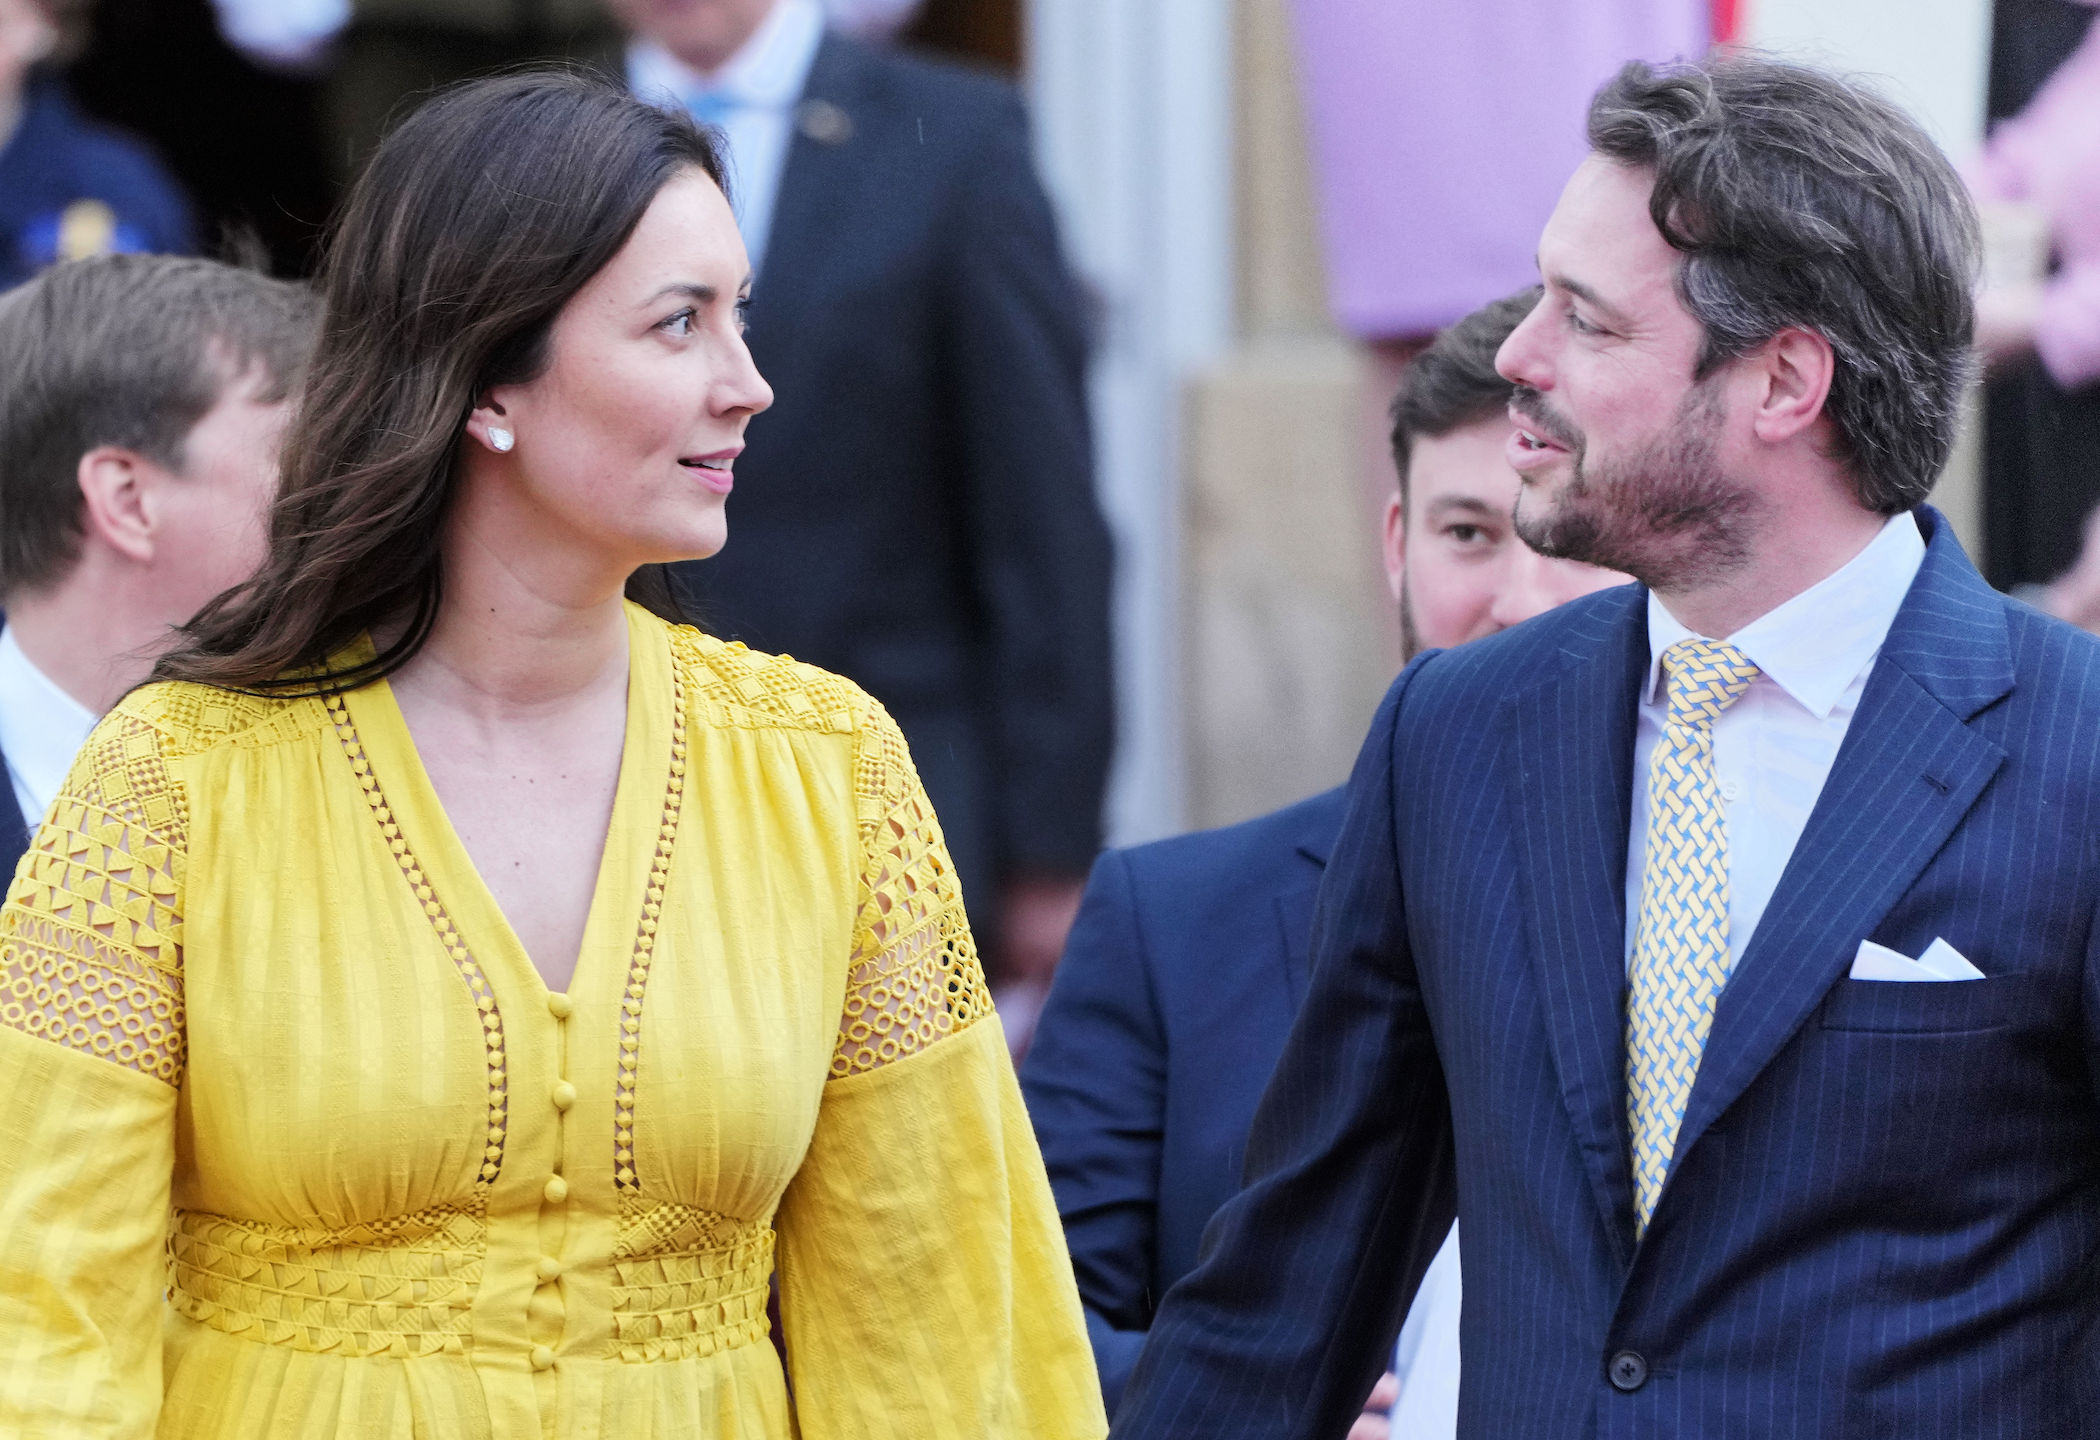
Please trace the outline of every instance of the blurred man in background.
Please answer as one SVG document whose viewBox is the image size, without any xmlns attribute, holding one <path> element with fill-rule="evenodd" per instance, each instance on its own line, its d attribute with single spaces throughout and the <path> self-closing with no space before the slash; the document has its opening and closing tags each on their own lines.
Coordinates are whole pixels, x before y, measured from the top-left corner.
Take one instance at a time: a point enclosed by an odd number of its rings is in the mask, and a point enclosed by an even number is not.
<svg viewBox="0 0 2100 1440">
<path fill-rule="evenodd" d="M 751 428 L 739 469 L 734 541 L 719 557 L 677 568 L 687 605 L 715 632 L 840 671 L 868 687 L 901 723 L 945 829 L 975 920 L 1002 982 L 1010 1035 L 1023 1041 L 1030 991 L 1046 986 L 1096 848 L 1112 732 L 1108 614 L 1110 542 L 1094 493 L 1085 389 L 1084 305 L 1062 259 L 1017 96 L 1007 84 L 829 32 L 818 0 L 612 0 L 633 37 L 624 66 L 636 94 L 685 107 L 726 136 L 733 196 L 756 273 L 749 343 L 779 399 Z"/>
<path fill-rule="evenodd" d="M 0 867 L 10 874 L 96 720 L 148 673 L 176 626 L 259 564 L 290 398 L 317 333 L 318 304 L 303 287 L 203 260 L 119 255 L 62 265 L 0 300 L 0 605 L 0 770 Z"/>
<path fill-rule="evenodd" d="M 146 148 L 128 136 L 85 119 L 52 67 L 81 42 L 84 5 L 76 0 L 0 0 L 0 288 L 16 284 L 56 261 L 119 252 L 187 253 L 194 243 L 189 207 L 179 189 Z"/>
<path fill-rule="evenodd" d="M 1314 897 L 1342 819 L 1344 792 L 1339 788 L 1244 824 L 1108 853 L 1098 861 L 1021 1080 L 1068 1235 L 1107 1401 L 1112 1411 L 1141 1349 L 1158 1299 L 1195 1264 L 1200 1236 L 1214 1211 L 1235 1192 L 1253 1113 L 1303 996 Z M 1536 288 L 1492 304 L 1455 324 L 1406 367 L 1393 409 L 1392 450 L 1399 485 L 1386 506 L 1383 554 L 1407 653 L 1461 645 L 1627 577 L 1530 552 L 1511 528 L 1519 481 L 1508 461 L 1510 384 L 1495 372 L 1497 349 L 1538 300 Z M 1460 1281 L 1455 1229 L 1415 1298 L 1396 1358 L 1352 1440 L 1449 1436 L 1455 1429 Z"/>
</svg>

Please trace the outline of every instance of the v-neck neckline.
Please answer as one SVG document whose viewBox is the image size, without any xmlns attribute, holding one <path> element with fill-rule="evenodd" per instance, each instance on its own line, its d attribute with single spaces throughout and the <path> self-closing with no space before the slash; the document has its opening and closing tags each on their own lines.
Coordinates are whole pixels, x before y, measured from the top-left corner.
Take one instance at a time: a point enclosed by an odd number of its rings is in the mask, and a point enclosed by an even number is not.
<svg viewBox="0 0 2100 1440">
<path fill-rule="evenodd" d="M 626 721 L 619 777 L 581 941 L 565 993 L 616 991 L 627 983 L 628 963 L 644 907 L 672 762 L 673 688 L 668 638 L 641 608 L 627 604 L 629 650 Z M 410 851 L 418 857 L 437 895 L 481 965 L 542 1002 L 554 991 L 524 946 L 456 831 L 430 777 L 390 684 L 383 678 L 349 692 L 344 699 L 370 765 Z"/>
</svg>

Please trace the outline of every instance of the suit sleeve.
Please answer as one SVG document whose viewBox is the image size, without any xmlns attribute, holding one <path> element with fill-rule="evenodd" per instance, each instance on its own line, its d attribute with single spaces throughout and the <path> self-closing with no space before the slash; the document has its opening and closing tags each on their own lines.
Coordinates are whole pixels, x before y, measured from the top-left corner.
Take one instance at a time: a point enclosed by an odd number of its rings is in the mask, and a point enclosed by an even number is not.
<svg viewBox="0 0 2100 1440">
<path fill-rule="evenodd" d="M 1408 941 L 1396 843 L 1395 752 L 1402 698 L 1428 657 L 1405 671 L 1383 703 L 1351 779 L 1345 822 L 1316 905 L 1309 993 L 1255 1119 L 1247 1156 L 1247 1188 L 1220 1210 L 1205 1233 L 1202 1264 L 1168 1292 L 1116 1420 L 1115 1436 L 1325 1440 L 1345 1433 L 1384 1364 L 1410 1299 L 1451 1224 L 1456 1207 L 1448 1099 Z"/>
<path fill-rule="evenodd" d="M 1096 863 L 1022 1073 L 1022 1085 L 1064 1227 L 1107 1407 L 1113 1412 L 1145 1340 L 1152 1310 L 1162 1141 L 1166 1099 L 1166 1037 L 1158 1019 L 1126 856 L 1110 851 Z"/>
<path fill-rule="evenodd" d="M 976 593 L 989 630 L 997 794 L 995 832 L 1005 871 L 1084 875 L 1099 846 L 1102 802 L 1113 735 L 1109 609 L 1111 541 L 1095 492 L 1086 396 L 1086 341 L 1079 292 L 1061 257 L 1053 216 L 1034 169 L 1019 99 L 1003 94 L 963 180 L 950 226 L 954 286 L 948 319 L 954 342 L 954 375 Z"/>
</svg>

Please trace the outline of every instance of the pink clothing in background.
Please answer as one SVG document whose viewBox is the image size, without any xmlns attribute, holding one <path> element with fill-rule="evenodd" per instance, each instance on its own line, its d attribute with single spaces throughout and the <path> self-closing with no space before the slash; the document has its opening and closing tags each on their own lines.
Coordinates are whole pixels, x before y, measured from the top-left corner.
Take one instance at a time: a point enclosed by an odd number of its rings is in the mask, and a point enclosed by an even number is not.
<svg viewBox="0 0 2100 1440">
<path fill-rule="evenodd" d="M 2035 338 L 2036 353 L 2053 378 L 2068 389 L 2100 379 L 2100 20 L 2096 22 L 2080 46 L 2020 114 L 2001 123 L 1992 134 L 1971 179 L 1979 199 L 2027 201 L 2045 213 L 2060 266 L 2044 292 Z"/>
<path fill-rule="evenodd" d="M 1429 332 L 1536 280 L 1535 251 L 1540 232 L 1569 176 L 1587 152 L 1583 121 L 1591 94 L 1628 59 L 1664 60 L 1702 56 L 1708 44 L 1709 0 L 1293 0 L 1303 94 L 1319 192 L 1332 309 L 1345 330 L 1372 339 Z"/>
</svg>

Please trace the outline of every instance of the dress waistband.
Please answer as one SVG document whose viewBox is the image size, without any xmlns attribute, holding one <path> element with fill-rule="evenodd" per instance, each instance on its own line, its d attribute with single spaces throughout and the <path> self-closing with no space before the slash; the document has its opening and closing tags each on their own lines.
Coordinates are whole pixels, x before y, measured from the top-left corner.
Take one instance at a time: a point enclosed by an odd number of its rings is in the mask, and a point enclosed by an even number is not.
<svg viewBox="0 0 2100 1440">
<path fill-rule="evenodd" d="M 770 1331 L 766 1310 L 775 1239 L 770 1226 L 684 1205 L 649 1202 L 632 1194 L 623 1196 L 620 1237 L 613 1256 L 614 1343 L 622 1360 L 645 1362 L 711 1354 L 764 1339 Z"/>
<path fill-rule="evenodd" d="M 463 1353 L 468 1347 L 471 1304 L 482 1274 L 487 1228 L 479 1196 L 471 1205 L 441 1207 L 335 1229 L 303 1229 L 180 1209 L 174 1210 L 168 1244 L 170 1303 L 179 1314 L 223 1332 L 306 1351 L 347 1356 L 411 1357 Z"/>
</svg>

